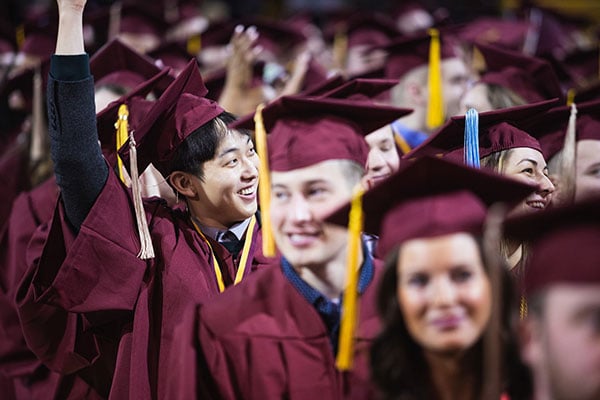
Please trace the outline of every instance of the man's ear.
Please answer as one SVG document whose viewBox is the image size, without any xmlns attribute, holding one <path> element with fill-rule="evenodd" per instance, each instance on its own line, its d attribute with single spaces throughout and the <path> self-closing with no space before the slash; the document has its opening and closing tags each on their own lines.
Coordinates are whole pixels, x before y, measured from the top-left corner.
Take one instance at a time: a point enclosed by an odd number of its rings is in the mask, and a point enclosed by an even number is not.
<svg viewBox="0 0 600 400">
<path fill-rule="evenodd" d="M 427 106 L 427 93 L 426 86 L 419 85 L 417 82 L 412 81 L 408 81 L 406 85 L 406 90 L 413 104 L 425 107 Z"/>
<path fill-rule="evenodd" d="M 194 177 L 192 174 L 180 171 L 173 171 L 169 176 L 169 180 L 171 184 L 175 189 L 179 193 L 187 198 L 196 199 L 198 195 L 198 193 L 193 181 Z"/>
</svg>

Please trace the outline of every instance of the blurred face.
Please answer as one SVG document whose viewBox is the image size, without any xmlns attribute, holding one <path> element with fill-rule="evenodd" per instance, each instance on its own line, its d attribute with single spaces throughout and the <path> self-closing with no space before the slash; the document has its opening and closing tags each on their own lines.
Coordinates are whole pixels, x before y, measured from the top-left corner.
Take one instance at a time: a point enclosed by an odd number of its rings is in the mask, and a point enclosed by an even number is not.
<svg viewBox="0 0 600 400">
<path fill-rule="evenodd" d="M 477 83 L 467 90 L 464 96 L 461 101 L 461 114 L 465 114 L 468 109 L 473 108 L 479 112 L 484 112 L 494 110 L 489 100 L 488 93 L 487 85 L 483 83 Z"/>
<path fill-rule="evenodd" d="M 444 108 L 444 113 L 447 118 L 452 116 L 459 115 L 461 110 L 460 102 L 465 93 L 469 76 L 468 74 L 468 70 L 464 62 L 458 58 L 451 58 L 442 60 L 442 84 Z"/>
<path fill-rule="evenodd" d="M 343 165 L 335 161 L 325 161 L 308 167 L 285 172 L 272 172 L 271 181 L 272 185 L 271 214 L 274 238 L 279 249 L 285 258 L 296 268 L 307 266 L 320 266 L 345 257 L 347 238 L 347 229 L 323 223 L 323 218 L 350 199 L 352 194 L 352 188 L 342 170 Z"/>
<path fill-rule="evenodd" d="M 600 140 L 582 140 L 577 142 L 576 184 L 575 200 L 579 200 L 596 195 L 600 195 Z"/>
<path fill-rule="evenodd" d="M 215 157 L 203 164 L 204 180 L 194 177 L 193 183 L 198 194 L 198 201 L 193 203 L 194 213 L 205 218 L 213 218 L 213 224 L 218 227 L 226 228 L 237 222 L 242 221 L 252 216 L 257 210 L 258 165 L 259 160 L 250 137 L 235 131 L 229 131 L 222 139 L 216 151 Z"/>
<path fill-rule="evenodd" d="M 524 348 L 524 357 L 532 369 L 536 382 L 536 389 L 540 385 L 544 385 L 544 389 L 552 399 L 589 400 L 600 399 L 600 287 L 597 283 L 586 285 L 561 285 L 553 286 L 545 293 L 542 316 L 530 316 L 525 325 L 531 328 L 529 339 Z"/>
<path fill-rule="evenodd" d="M 484 269 L 476 241 L 471 235 L 464 233 L 458 233 L 432 238 L 410 240 L 401 245 L 397 266 L 398 272 L 397 298 L 409 333 L 427 352 L 439 354 L 452 354 L 466 350 L 475 344 L 482 334 L 490 318 L 492 297 L 490 283 Z"/>
<path fill-rule="evenodd" d="M 548 176 L 548 168 L 542 154 L 538 151 L 534 149 L 522 147 L 523 148 L 515 148 L 510 151 L 503 164 L 499 169 L 501 173 L 510 177 L 539 188 L 512 211 L 516 214 L 525 214 L 542 210 L 550 204 L 555 188 Z"/>
<path fill-rule="evenodd" d="M 399 169 L 400 158 L 396 148 L 392 128 L 388 125 L 366 136 L 366 140 L 370 148 L 367 161 L 367 173 L 365 177 L 370 187 L 374 184 L 388 177 Z"/>
</svg>

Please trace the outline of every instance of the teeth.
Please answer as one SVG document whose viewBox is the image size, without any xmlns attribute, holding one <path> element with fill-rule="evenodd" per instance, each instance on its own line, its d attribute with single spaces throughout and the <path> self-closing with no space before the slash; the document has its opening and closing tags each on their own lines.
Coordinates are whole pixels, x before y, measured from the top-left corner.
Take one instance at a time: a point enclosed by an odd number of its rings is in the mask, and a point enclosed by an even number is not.
<svg viewBox="0 0 600 400">
<path fill-rule="evenodd" d="M 535 202 L 530 202 L 529 205 L 534 208 L 538 208 L 541 209 L 545 208 L 545 204 L 542 202 L 537 201 Z"/>
<path fill-rule="evenodd" d="M 238 192 L 241 194 L 244 195 L 249 195 L 253 193 L 254 193 L 254 189 L 252 188 L 246 188 L 248 189 L 244 189 Z"/>
</svg>

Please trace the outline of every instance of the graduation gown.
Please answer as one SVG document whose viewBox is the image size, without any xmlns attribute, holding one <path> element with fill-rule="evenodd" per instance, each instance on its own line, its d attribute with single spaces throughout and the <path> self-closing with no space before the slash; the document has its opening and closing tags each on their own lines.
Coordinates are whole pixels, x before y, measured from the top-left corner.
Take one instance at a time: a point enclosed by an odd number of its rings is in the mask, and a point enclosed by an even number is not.
<svg viewBox="0 0 600 400">
<path fill-rule="evenodd" d="M 377 261 L 373 280 L 360 298 L 358 327 L 356 332 L 354 368 L 348 372 L 337 371 L 330 337 L 325 324 L 316 310 L 289 281 L 279 267 L 264 269 L 213 301 L 199 306 L 195 314 L 188 314 L 177 330 L 179 350 L 177 358 L 171 359 L 168 399 L 208 398 L 226 399 L 367 399 L 376 397 L 376 390 L 370 381 L 368 359 L 370 344 L 377 334 L 380 325 L 376 310 L 375 300 L 381 268 Z"/>
<path fill-rule="evenodd" d="M 0 301 L 0 370 L 6 377 L 14 392 L 16 398 L 39 399 L 46 399 L 56 392 L 59 379 L 58 374 L 50 372 L 28 348 L 23 336 L 14 299 L 17 286 L 27 269 L 26 258 L 27 244 L 38 227 L 51 219 L 59 192 L 55 180 L 51 178 L 31 191 L 21 193 L 14 201 L 6 230 L 0 242 L 0 280 L 1 284 Z"/>
<path fill-rule="evenodd" d="M 18 299 L 19 313 L 27 342 L 36 355 L 54 370 L 63 373 L 76 373 L 85 377 L 100 394 L 112 398 L 162 398 L 168 356 L 173 346 L 172 331 L 188 307 L 211 298 L 219 293 L 209 246 L 192 225 L 188 213 L 170 208 L 160 199 L 146 199 L 144 206 L 156 256 L 149 260 L 141 260 L 137 256 L 140 247 L 131 195 L 111 170 L 105 184 L 76 236 L 66 220 L 63 205 L 59 202 L 39 256 L 32 255 L 29 271 L 20 286 Z M 60 129 L 59 135 L 67 140 L 90 123 L 77 121 L 77 116 L 90 114 L 84 110 L 73 110 L 61 104 L 73 98 L 88 98 L 89 80 L 64 83 L 49 79 L 49 117 L 52 129 Z M 268 265 L 270 260 L 260 257 L 260 226 L 255 224 L 249 256 L 251 264 L 245 271 L 245 275 L 262 266 Z M 225 282 L 232 280 L 227 271 L 235 269 L 235 262 L 221 245 L 213 242 L 213 248 L 221 264 Z M 55 307 L 77 316 L 75 321 L 57 313 Z M 74 104 L 70 101 L 72 107 L 90 108 L 90 104 Z M 58 111 L 69 109 L 69 116 L 63 118 Z"/>
</svg>

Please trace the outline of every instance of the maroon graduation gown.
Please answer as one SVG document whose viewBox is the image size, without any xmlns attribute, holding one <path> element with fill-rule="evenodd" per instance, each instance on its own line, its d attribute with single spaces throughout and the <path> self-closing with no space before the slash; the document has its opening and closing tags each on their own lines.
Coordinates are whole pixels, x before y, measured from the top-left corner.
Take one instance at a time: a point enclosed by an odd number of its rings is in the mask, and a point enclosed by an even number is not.
<svg viewBox="0 0 600 400">
<path fill-rule="evenodd" d="M 145 208 L 156 256 L 150 260 L 142 260 L 137 257 L 139 242 L 130 194 L 111 171 L 104 187 L 76 236 L 70 231 L 60 202 L 45 243 L 43 252 L 38 262 L 33 262 L 28 277 L 23 281 L 19 301 L 20 313 L 26 338 L 35 353 L 60 372 L 74 372 L 88 369 L 114 370 L 110 398 L 162 398 L 167 371 L 167 361 L 173 345 L 173 329 L 189 306 L 213 297 L 219 293 L 208 246 L 191 224 L 187 213 L 167 207 L 162 200 L 146 200 Z M 43 311 L 46 305 L 57 306 L 79 317 L 73 327 L 65 323 L 47 325 Z M 250 254 L 252 265 L 245 274 L 268 264 L 268 260 L 260 256 L 260 229 L 256 224 Z M 217 257 L 225 251 L 219 244 L 213 244 Z M 52 329 L 51 334 L 39 335 L 41 328 Z M 101 381 L 99 391 L 103 394 L 107 389 Z M 221 262 L 234 262 L 230 259 Z"/>
<path fill-rule="evenodd" d="M 59 381 L 58 374 L 50 372 L 28 348 L 22 333 L 14 299 L 17 286 L 27 268 L 25 257 L 28 243 L 37 228 L 51 219 L 59 191 L 54 179 L 51 178 L 31 191 L 21 193 L 14 201 L 6 229 L 0 243 L 0 279 L 2 287 L 0 294 L 0 371 L 5 375 L 17 398 L 37 399 L 48 398 L 55 392 Z"/>
<path fill-rule="evenodd" d="M 360 313 L 356 339 L 354 368 L 348 372 L 341 372 L 336 369 L 330 338 L 325 325 L 318 313 L 286 278 L 279 267 L 264 269 L 213 301 L 200 306 L 197 311 L 186 316 L 177 330 L 179 351 L 171 360 L 168 399 L 206 398 L 223 399 L 367 399 L 376 397 L 376 390 L 369 378 L 368 348 L 378 332 L 380 324 L 376 311 L 375 298 L 381 271 L 380 263 L 376 262 L 374 279 L 360 298 Z"/>
</svg>

